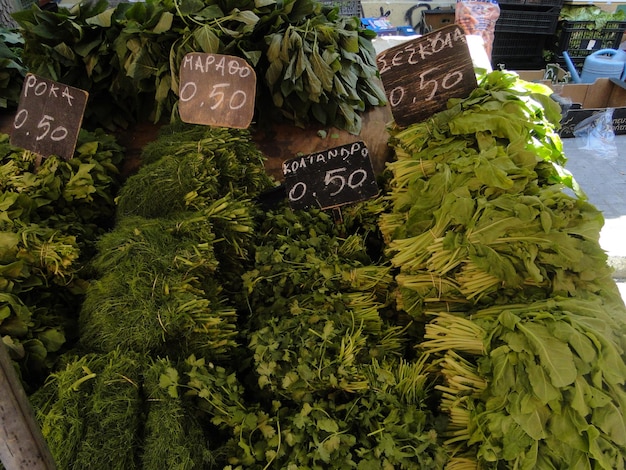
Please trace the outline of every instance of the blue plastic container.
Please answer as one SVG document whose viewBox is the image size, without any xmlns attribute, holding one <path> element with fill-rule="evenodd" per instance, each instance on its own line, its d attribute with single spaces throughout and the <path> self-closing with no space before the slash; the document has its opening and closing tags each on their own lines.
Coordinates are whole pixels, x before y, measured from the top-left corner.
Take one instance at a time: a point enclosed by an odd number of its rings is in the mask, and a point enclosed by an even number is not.
<svg viewBox="0 0 626 470">
<path fill-rule="evenodd" d="M 613 78 L 624 79 L 626 59 L 626 52 L 618 49 L 603 49 L 595 52 L 586 57 L 580 77 L 581 83 L 593 83 L 598 78 Z"/>
</svg>

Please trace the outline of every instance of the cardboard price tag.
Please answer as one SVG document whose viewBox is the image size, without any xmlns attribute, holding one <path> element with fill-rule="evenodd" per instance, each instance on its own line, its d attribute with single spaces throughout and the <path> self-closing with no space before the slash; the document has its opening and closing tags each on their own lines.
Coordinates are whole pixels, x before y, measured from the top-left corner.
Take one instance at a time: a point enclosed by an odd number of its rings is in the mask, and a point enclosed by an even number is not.
<svg viewBox="0 0 626 470">
<path fill-rule="evenodd" d="M 290 205 L 294 209 L 320 208 L 325 209 L 338 207 L 343 205 L 368 199 L 378 194 L 378 188 L 368 149 L 362 140 L 316 153 L 294 158 L 284 162 L 282 167 L 287 195 Z"/>
<path fill-rule="evenodd" d="M 207 53 L 188 53 L 183 59 L 180 72 L 179 99 L 179 111 L 181 120 L 189 123 L 236 128 L 246 128 L 250 125 L 254 112 L 256 85 L 256 75 L 254 70 L 243 58 L 227 55 Z"/>
<path fill-rule="evenodd" d="M 28 73 L 25 79 L 10 137 L 10 143 L 15 146 L 30 150 L 45 157 L 57 155 L 69 160 L 73 157 L 79 131 L 81 127 L 88 96 L 86 91 L 66 85 Z"/>
<path fill-rule="evenodd" d="M 446 109 L 448 98 L 465 98 L 477 87 L 477 83 L 471 56 L 465 35 L 458 25 L 451 25 L 386 50 L 377 55 L 377 64 L 394 119 L 399 126 L 406 126 L 426 119 L 435 113 Z"/>
</svg>

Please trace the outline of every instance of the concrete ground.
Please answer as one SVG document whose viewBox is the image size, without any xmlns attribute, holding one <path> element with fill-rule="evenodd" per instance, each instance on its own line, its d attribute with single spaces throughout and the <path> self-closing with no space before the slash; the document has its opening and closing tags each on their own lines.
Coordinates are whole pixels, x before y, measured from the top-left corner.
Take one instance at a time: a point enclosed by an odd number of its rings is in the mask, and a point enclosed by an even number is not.
<svg viewBox="0 0 626 470">
<path fill-rule="evenodd" d="M 613 140 L 609 139 L 603 146 L 594 145 L 590 146 L 580 137 L 562 139 L 565 155 L 568 159 L 566 167 L 572 174 L 588 197 L 590 202 L 603 212 L 605 219 L 605 224 L 600 235 L 600 244 L 609 256 L 609 262 L 615 270 L 614 277 L 618 283 L 622 295 L 626 300 L 626 135 L 617 135 Z"/>
</svg>

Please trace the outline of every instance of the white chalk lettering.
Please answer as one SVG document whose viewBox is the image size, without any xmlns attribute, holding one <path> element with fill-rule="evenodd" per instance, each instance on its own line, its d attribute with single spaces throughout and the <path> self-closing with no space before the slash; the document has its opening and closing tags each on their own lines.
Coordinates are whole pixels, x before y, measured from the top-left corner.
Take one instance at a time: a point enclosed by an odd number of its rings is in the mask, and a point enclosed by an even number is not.
<svg viewBox="0 0 626 470">
<path fill-rule="evenodd" d="M 463 33 L 456 29 L 453 31 L 445 33 L 440 32 L 431 38 L 426 37 L 422 40 L 417 40 L 408 44 L 402 48 L 396 49 L 390 49 L 388 53 L 383 52 L 376 58 L 380 74 L 387 72 L 393 67 L 397 67 L 406 64 L 414 65 L 428 59 L 433 55 L 448 49 L 452 49 L 456 47 L 456 43 L 461 42 L 466 43 L 466 39 Z"/>
<path fill-rule="evenodd" d="M 58 92 L 60 88 L 53 83 L 38 80 L 35 75 L 28 75 L 24 88 L 24 96 L 27 97 L 31 91 L 36 96 L 46 96 L 50 98 L 59 98 Z M 70 107 L 73 105 L 72 101 L 74 98 L 70 92 L 69 88 L 65 87 L 61 95 L 61 98 L 65 99 Z"/>
</svg>

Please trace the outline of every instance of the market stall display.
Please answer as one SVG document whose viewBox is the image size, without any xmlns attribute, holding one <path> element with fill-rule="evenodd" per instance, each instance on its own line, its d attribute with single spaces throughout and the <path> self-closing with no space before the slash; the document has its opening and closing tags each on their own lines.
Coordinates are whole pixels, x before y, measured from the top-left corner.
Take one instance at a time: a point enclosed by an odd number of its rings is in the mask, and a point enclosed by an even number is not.
<svg viewBox="0 0 626 470">
<path fill-rule="evenodd" d="M 107 9 L 92 4 L 64 18 L 92 39 L 57 31 L 66 42 L 26 35 L 25 52 L 47 57 L 51 78 L 86 84 L 92 100 L 120 111 L 113 120 L 86 110 L 86 126 L 156 119 L 158 131 L 142 148 L 132 172 L 124 173 L 124 152 L 113 135 L 96 129 L 81 131 L 74 158 L 41 158 L 2 139 L 3 196 L 1 256 L 6 297 L 0 330 L 26 386 L 42 432 L 59 469 L 334 469 L 625 468 L 626 311 L 598 241 L 603 215 L 587 201 L 566 168 L 557 128 L 561 115 L 548 87 L 523 81 L 514 72 L 476 72 L 476 87 L 449 99 L 428 116 L 398 125 L 387 111 L 369 36 L 333 10 L 304 0 L 281 3 L 242 4 L 234 11 L 225 4 L 150 2 Z M 177 114 L 177 66 L 189 51 L 215 54 L 238 53 L 267 81 L 257 91 L 264 116 L 279 116 L 310 137 L 309 120 L 340 128 L 362 148 L 365 104 L 385 111 L 384 136 L 391 153 L 384 169 L 376 164 L 379 194 L 338 207 L 294 209 L 271 174 L 254 131 L 181 122 Z M 20 18 L 45 30 L 60 18 L 34 9 Z M 101 51 L 115 66 L 105 71 L 98 47 L 116 34 L 115 48 Z M 331 119 L 330 105 L 336 98 L 341 119 Z M 309 153 L 294 146 L 292 158 Z"/>
</svg>

